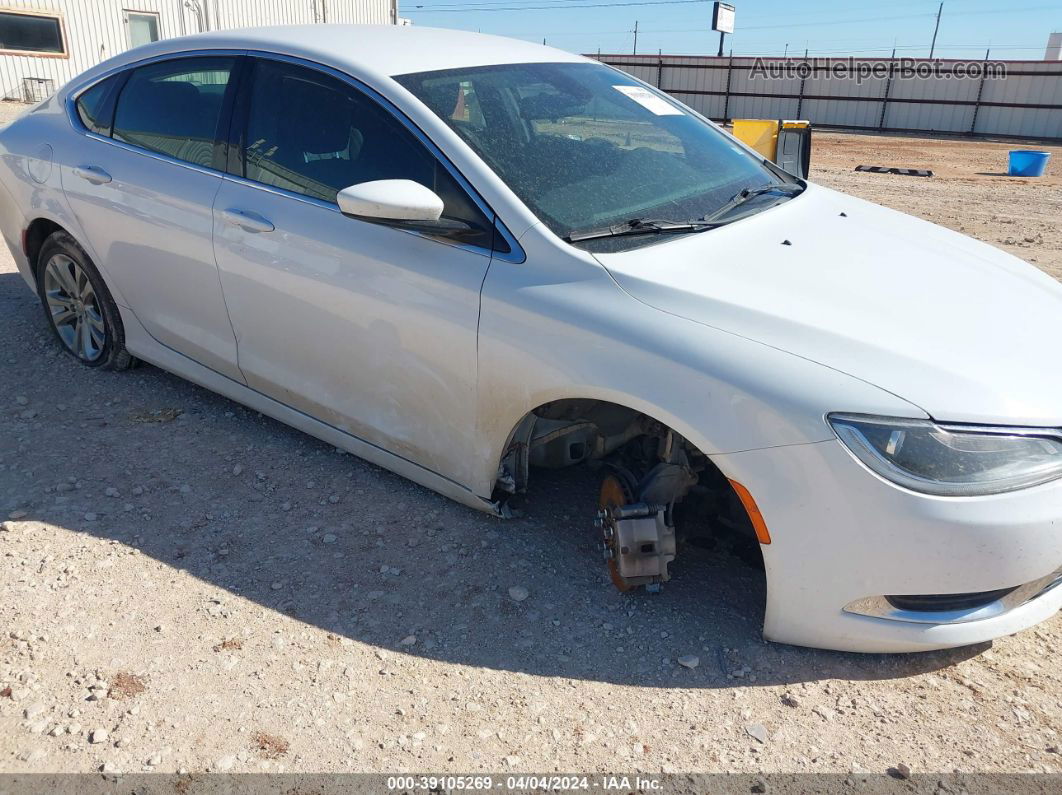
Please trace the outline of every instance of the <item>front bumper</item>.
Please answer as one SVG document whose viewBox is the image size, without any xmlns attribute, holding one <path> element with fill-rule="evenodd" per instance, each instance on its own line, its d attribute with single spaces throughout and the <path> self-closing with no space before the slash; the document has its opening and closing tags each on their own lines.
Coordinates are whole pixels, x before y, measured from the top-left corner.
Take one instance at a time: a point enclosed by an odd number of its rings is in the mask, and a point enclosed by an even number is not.
<svg viewBox="0 0 1062 795">
<path fill-rule="evenodd" d="M 964 498 L 918 495 L 887 482 L 860 465 L 838 441 L 767 449 L 713 457 L 723 473 L 747 486 L 757 502 L 773 541 L 762 548 L 769 586 L 763 635 L 772 641 L 858 652 L 907 652 L 974 644 L 1016 632 L 1047 619 L 1062 607 L 1062 587 L 1049 587 L 1062 564 L 1062 481 L 1000 495 Z M 891 609 L 885 595 L 967 594 L 1007 589 L 1013 594 L 974 609 L 928 612 Z"/>
<path fill-rule="evenodd" d="M 1041 597 L 1062 584 L 1062 567 L 1047 576 L 1016 587 L 971 594 L 952 594 L 905 596 L 877 596 L 857 600 L 845 606 L 845 612 L 909 623 L 942 624 L 958 624 L 998 617 Z"/>
</svg>

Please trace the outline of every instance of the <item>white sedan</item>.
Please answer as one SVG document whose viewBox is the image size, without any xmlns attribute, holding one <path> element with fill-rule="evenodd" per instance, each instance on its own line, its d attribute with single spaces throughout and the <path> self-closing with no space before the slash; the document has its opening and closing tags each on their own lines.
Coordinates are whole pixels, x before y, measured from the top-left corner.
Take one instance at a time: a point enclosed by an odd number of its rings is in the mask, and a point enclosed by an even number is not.
<svg viewBox="0 0 1062 795">
<path fill-rule="evenodd" d="M 144 359 L 476 508 L 504 516 L 538 469 L 601 462 L 600 500 L 588 506 L 611 578 L 619 588 L 659 590 L 686 536 L 731 534 L 763 562 L 768 586 L 764 636 L 774 641 L 857 651 L 909 651 L 976 643 L 1021 630 L 1054 615 L 1062 599 L 1062 285 L 1012 256 L 929 223 L 799 180 L 753 153 L 694 111 L 621 72 L 578 56 L 518 41 L 424 28 L 327 26 L 221 32 L 160 42 L 127 52 L 86 72 L 0 133 L 0 228 L 59 343 L 84 366 L 118 371 Z"/>
</svg>

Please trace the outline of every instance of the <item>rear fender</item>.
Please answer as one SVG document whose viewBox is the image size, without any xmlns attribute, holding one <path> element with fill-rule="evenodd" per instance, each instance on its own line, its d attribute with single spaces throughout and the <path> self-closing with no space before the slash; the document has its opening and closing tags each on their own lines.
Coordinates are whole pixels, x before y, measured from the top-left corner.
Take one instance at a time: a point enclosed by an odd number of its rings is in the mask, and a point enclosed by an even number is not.
<svg viewBox="0 0 1062 795">
<path fill-rule="evenodd" d="M 78 157 L 77 145 L 82 137 L 74 130 L 60 102 L 42 103 L 0 131 L 0 212 L 0 230 L 23 278 L 32 289 L 36 289 L 34 263 L 30 262 L 25 249 L 25 235 L 33 221 L 48 220 L 69 233 L 90 256 L 105 280 L 114 300 L 120 305 L 127 304 L 106 271 L 106 265 L 88 243 L 88 237 L 68 201 L 63 188 L 64 171 L 75 165 Z"/>
</svg>

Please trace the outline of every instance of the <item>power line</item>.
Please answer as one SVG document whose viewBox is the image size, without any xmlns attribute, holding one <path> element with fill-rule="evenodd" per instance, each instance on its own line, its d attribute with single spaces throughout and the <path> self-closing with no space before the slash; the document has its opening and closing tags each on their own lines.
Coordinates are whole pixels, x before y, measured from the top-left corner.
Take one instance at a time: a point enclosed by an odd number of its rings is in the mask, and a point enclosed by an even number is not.
<svg viewBox="0 0 1062 795">
<path fill-rule="evenodd" d="M 917 45 L 910 45 L 875 47 L 851 47 L 831 49 L 811 48 L 811 55 L 847 54 L 897 51 L 926 50 L 929 44 L 919 44 Z M 1034 51 L 1038 52 L 1042 49 L 1042 45 L 999 45 L 984 43 L 977 44 L 937 46 L 937 50 L 945 51 L 964 50 L 983 50 L 989 47 L 993 52 L 1000 51 Z M 770 47 L 766 47 L 753 51 L 744 51 L 740 53 L 743 57 L 762 55 L 766 49 L 778 49 L 777 44 Z"/>
<path fill-rule="evenodd" d="M 435 3 L 420 2 L 411 4 L 413 9 L 429 12 L 439 10 L 480 10 L 484 8 L 507 6 L 532 1 L 530 0 L 447 0 L 443 2 Z M 555 4 L 559 7 L 567 7 L 576 8 L 583 7 L 583 3 L 592 2 L 592 0 L 534 0 L 534 2 Z M 662 0 L 653 0 L 650 4 L 662 4 Z M 601 0 L 596 1 L 604 5 L 612 5 L 613 3 L 601 3 Z"/>
<path fill-rule="evenodd" d="M 413 4 L 413 8 L 426 11 L 458 8 L 462 9 L 476 7 L 506 6 L 525 1 L 521 0 L 449 0 L 445 2 L 433 3 L 422 2 Z M 579 7 L 581 3 L 589 2 L 592 0 L 537 0 L 538 2 L 553 3 L 563 6 Z"/>
<path fill-rule="evenodd" d="M 532 0 L 443 0 L 442 2 L 432 3 L 427 1 L 412 4 L 412 9 L 427 12 L 439 10 L 476 10 L 480 7 L 512 6 L 524 2 L 532 2 Z M 754 12 L 745 17 L 746 20 L 784 20 L 788 18 L 797 18 L 805 20 L 819 16 L 826 16 L 833 20 L 846 21 L 859 21 L 848 18 L 841 18 L 832 10 L 813 10 L 796 14 L 780 14 L 758 15 Z M 585 7 L 583 3 L 594 2 L 594 0 L 535 0 L 533 2 L 555 4 L 575 8 Z M 915 0 L 914 2 L 896 3 L 890 4 L 890 8 L 913 6 L 924 6 L 924 0 Z M 620 5 L 622 3 L 614 2 L 602 3 L 600 0 L 596 2 L 608 6 Z M 666 4 L 656 0 L 653 5 Z"/>
<path fill-rule="evenodd" d="M 844 47 L 839 46 L 841 42 L 833 41 L 831 48 L 811 48 L 814 53 L 888 52 L 894 49 L 899 51 L 928 49 L 929 43 L 902 45 L 873 46 L 873 42 L 881 39 L 863 39 Z M 551 38 L 593 36 L 623 36 L 630 35 L 632 30 L 548 31 L 532 35 L 524 31 L 499 31 L 495 35 L 519 37 L 523 36 L 536 39 L 544 35 Z M 1040 51 L 1043 47 L 1041 43 L 1020 44 L 994 44 L 990 42 L 979 43 L 958 43 L 937 46 L 937 50 L 982 50 L 989 47 L 993 50 L 1015 50 Z M 639 35 L 658 34 L 683 34 L 705 36 L 712 32 L 707 30 L 693 31 L 686 29 L 655 29 L 639 27 Z M 771 50 L 784 48 L 782 43 L 759 46 L 755 51 L 743 49 L 742 54 L 762 54 Z"/>
<path fill-rule="evenodd" d="M 445 0 L 435 3 L 426 0 L 412 8 L 406 7 L 412 13 L 459 13 L 474 14 L 478 12 L 567 11 L 586 9 L 661 6 L 703 5 L 711 0 L 603 0 Z M 913 13 L 839 18 L 830 11 L 815 9 L 800 14 L 800 21 L 784 23 L 785 15 L 751 16 L 745 20 L 763 20 L 774 24 L 742 25 L 738 33 L 810 27 L 821 27 L 882 22 L 919 20 L 935 17 L 938 13 L 911 11 Z M 535 35 L 560 37 L 611 36 L 631 36 L 632 30 L 568 30 Z M 706 27 L 698 29 L 697 22 L 681 29 L 647 29 L 639 26 L 639 35 L 667 34 L 705 36 L 708 32 Z M 894 47 L 861 47 L 853 44 L 840 49 L 835 39 L 826 43 L 831 49 L 815 49 L 817 53 L 887 52 Z M 962 11 L 963 15 L 1008 14 L 1025 11 L 1054 10 L 1057 6 L 1051 5 L 972 11 Z M 993 50 L 1022 50 L 1036 53 L 1041 45 L 992 45 Z M 952 51 L 986 47 L 984 44 L 939 46 L 935 49 Z M 889 10 L 914 6 L 926 7 L 924 2 L 901 2 L 890 4 Z M 895 48 L 901 51 L 926 49 L 927 45 L 903 45 Z M 530 32 L 523 30 L 509 35 L 524 37 Z M 770 51 L 770 47 L 757 47 L 758 53 Z M 815 17 L 824 14 L 830 18 L 814 21 Z M 876 39 L 863 39 L 870 45 Z M 957 4 L 964 0 L 951 0 Z"/>
<path fill-rule="evenodd" d="M 416 12 L 439 13 L 466 13 L 473 11 L 480 13 L 507 11 L 520 11 L 543 10 L 560 11 L 575 10 L 587 8 L 611 8 L 637 6 L 653 6 L 699 4 L 706 4 L 711 0 L 633 0 L 626 2 L 600 2 L 584 4 L 569 7 L 552 5 L 517 6 L 470 8 L 466 5 L 447 8 L 436 7 L 426 8 L 422 7 L 404 8 L 404 13 Z"/>
<path fill-rule="evenodd" d="M 403 8 L 405 13 L 485 13 L 509 11 L 534 11 L 538 10 L 565 11 L 593 8 L 614 8 L 638 6 L 655 6 L 705 4 L 712 0 L 628 0 L 624 2 L 583 2 L 579 0 L 568 0 L 562 3 L 558 0 L 527 0 L 537 5 L 518 5 L 522 0 L 499 0 L 506 5 L 480 4 L 463 1 L 437 5 L 419 5 Z M 913 14 L 839 19 L 835 18 L 825 21 L 813 21 L 753 26 L 740 26 L 738 31 L 746 31 L 801 27 L 815 27 L 884 21 L 907 20 L 935 16 L 934 12 Z M 1058 6 L 1050 5 L 963 12 L 964 16 L 1001 14 L 1012 14 L 1025 11 L 1056 10 Z M 548 6 L 541 3 L 553 3 Z"/>
<path fill-rule="evenodd" d="M 820 27 L 830 25 L 837 25 L 873 22 L 907 20 L 935 16 L 929 12 L 921 14 L 912 14 L 856 18 L 844 20 L 833 20 L 822 22 L 809 22 L 788 24 L 753 26 L 744 26 L 737 28 L 735 32 L 796 28 L 801 27 Z"/>
</svg>

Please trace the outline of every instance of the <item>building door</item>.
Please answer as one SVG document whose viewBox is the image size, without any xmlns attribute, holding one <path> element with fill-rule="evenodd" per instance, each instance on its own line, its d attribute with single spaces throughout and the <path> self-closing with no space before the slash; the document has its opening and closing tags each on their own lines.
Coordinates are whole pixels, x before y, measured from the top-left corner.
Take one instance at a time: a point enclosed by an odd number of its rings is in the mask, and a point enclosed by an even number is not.
<svg viewBox="0 0 1062 795">
<path fill-rule="evenodd" d="M 127 36 L 130 48 L 136 47 L 159 40 L 159 18 L 158 13 L 125 11 L 124 13 L 127 30 Z"/>
</svg>

